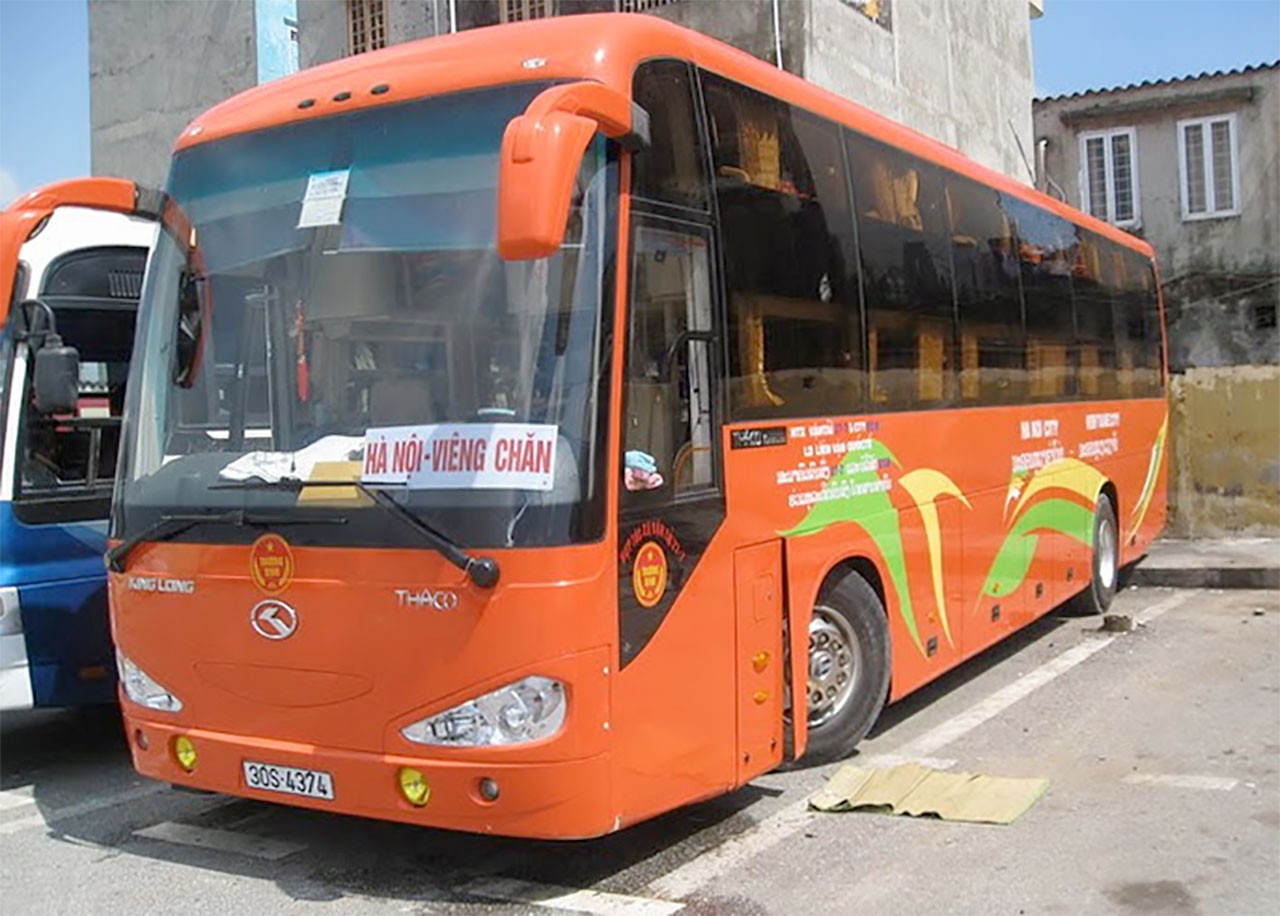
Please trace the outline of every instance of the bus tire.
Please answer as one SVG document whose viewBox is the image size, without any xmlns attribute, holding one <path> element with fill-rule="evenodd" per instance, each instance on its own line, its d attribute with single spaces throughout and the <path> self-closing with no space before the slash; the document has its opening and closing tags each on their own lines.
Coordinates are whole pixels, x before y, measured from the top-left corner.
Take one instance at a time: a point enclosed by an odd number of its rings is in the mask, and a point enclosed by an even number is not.
<svg viewBox="0 0 1280 916">
<path fill-rule="evenodd" d="M 1110 497 L 1105 492 L 1098 497 L 1093 523 L 1093 544 L 1089 585 L 1074 598 L 1070 606 L 1072 611 L 1081 615 L 1098 615 L 1106 612 L 1114 599 L 1118 588 L 1121 573 L 1119 565 L 1119 535 L 1115 509 Z"/>
<path fill-rule="evenodd" d="M 871 729 L 887 699 L 890 669 L 890 654 L 885 609 L 875 591 L 861 575 L 850 572 L 825 588 L 815 606 L 810 627 L 808 679 L 805 693 L 809 722 L 807 747 L 802 759 L 805 765 L 825 763 L 848 756 Z"/>
</svg>

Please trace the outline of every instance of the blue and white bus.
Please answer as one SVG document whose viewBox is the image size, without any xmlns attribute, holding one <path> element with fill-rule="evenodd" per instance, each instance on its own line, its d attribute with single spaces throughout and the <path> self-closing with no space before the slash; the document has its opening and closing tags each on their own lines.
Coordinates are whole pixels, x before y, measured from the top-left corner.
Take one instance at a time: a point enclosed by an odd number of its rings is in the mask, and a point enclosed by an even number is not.
<svg viewBox="0 0 1280 916">
<path fill-rule="evenodd" d="M 51 187 L 72 193 L 26 195 L 1 214 L 4 271 L 0 271 L 0 299 L 0 710 L 114 702 L 116 677 L 108 621 L 104 553 L 125 386 L 143 273 L 156 233 L 155 220 L 116 211 L 102 190 L 128 185 L 117 180 L 94 179 Z M 36 390 L 45 380 L 38 355 L 42 347 L 58 348 L 64 359 L 63 395 L 56 406 Z M 95 208 L 63 205 L 81 201 Z"/>
</svg>

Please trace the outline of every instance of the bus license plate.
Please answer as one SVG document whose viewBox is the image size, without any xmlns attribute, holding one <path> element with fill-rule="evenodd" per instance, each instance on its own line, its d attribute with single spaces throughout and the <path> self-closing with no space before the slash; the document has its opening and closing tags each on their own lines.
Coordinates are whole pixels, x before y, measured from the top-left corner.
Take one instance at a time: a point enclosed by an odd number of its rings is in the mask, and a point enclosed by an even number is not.
<svg viewBox="0 0 1280 916">
<path fill-rule="evenodd" d="M 268 764 L 245 760 L 242 765 L 246 784 L 251 788 L 273 792 L 330 800 L 335 799 L 332 778 L 328 772 Z"/>
</svg>

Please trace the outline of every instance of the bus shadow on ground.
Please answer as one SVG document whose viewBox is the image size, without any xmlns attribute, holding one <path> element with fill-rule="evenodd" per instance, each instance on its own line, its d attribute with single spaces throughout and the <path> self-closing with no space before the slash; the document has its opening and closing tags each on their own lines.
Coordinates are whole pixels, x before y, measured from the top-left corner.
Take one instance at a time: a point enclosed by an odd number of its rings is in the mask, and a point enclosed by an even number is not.
<svg viewBox="0 0 1280 916">
<path fill-rule="evenodd" d="M 0 789 L 5 791 L 32 786 L 38 802 L 40 784 L 55 781 L 61 784 L 75 781 L 76 776 L 90 781 L 95 771 L 105 760 L 130 765 L 119 708 L 115 704 L 74 709 L 6 711 L 0 718 Z M 64 802 L 83 801 L 72 793 Z"/>
</svg>

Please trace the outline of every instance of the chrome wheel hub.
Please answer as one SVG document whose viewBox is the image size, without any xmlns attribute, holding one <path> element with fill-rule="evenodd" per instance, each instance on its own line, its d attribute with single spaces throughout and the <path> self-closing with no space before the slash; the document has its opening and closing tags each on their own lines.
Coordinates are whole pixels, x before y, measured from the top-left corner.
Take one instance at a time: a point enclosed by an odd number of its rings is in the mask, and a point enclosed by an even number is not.
<svg viewBox="0 0 1280 916">
<path fill-rule="evenodd" d="M 1098 575 L 1103 586 L 1108 589 L 1112 588 L 1116 580 L 1117 563 L 1116 554 L 1117 539 L 1114 526 L 1109 519 L 1104 519 L 1100 522 L 1097 538 L 1098 563 L 1099 563 Z"/>
<path fill-rule="evenodd" d="M 827 608 L 820 606 L 815 608 L 809 631 L 809 659 L 807 689 L 808 722 L 811 727 L 820 725 L 841 712 L 849 702 L 859 674 L 857 637 L 842 616 Z"/>
</svg>

